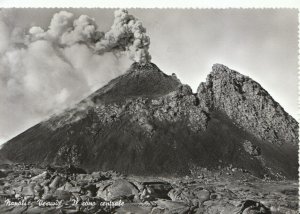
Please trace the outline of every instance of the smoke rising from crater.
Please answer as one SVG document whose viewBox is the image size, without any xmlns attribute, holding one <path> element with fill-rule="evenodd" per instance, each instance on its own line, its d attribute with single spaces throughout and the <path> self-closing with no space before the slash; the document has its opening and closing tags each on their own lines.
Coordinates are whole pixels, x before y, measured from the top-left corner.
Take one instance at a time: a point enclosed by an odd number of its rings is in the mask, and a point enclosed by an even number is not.
<svg viewBox="0 0 300 214">
<path fill-rule="evenodd" d="M 47 29 L 37 26 L 23 29 L 14 25 L 14 10 L 5 10 L 0 11 L 0 112 L 0 143 L 54 113 L 67 107 L 83 98 L 126 70 L 131 63 L 129 59 L 141 63 L 148 63 L 151 58 L 148 51 L 150 40 L 142 23 L 133 16 L 129 14 L 127 10 L 117 10 L 111 29 L 107 32 L 103 32 L 94 19 L 84 15 L 77 17 L 68 11 L 62 11 L 54 14 Z"/>
<path fill-rule="evenodd" d="M 128 14 L 127 10 L 116 10 L 115 13 L 115 19 L 110 31 L 108 31 L 100 41 L 96 43 L 96 48 L 95 48 L 97 52 L 101 53 L 109 51 L 129 51 L 131 59 L 137 62 L 146 63 L 150 61 L 151 57 L 148 51 L 150 43 L 150 38 L 146 34 L 146 29 L 142 25 L 142 23 L 133 16 Z"/>
<path fill-rule="evenodd" d="M 41 27 L 32 27 L 29 31 L 29 42 L 43 39 L 55 42 L 59 45 L 63 46 L 71 46 L 78 43 L 86 45 L 98 54 L 103 54 L 108 52 L 112 52 L 119 55 L 127 52 L 129 56 L 133 61 L 141 63 L 146 63 L 150 61 L 151 57 L 149 53 L 150 38 L 146 35 L 146 31 L 141 22 L 132 15 L 128 14 L 128 10 L 123 9 L 115 11 L 113 24 L 108 32 L 102 32 L 98 27 L 95 20 L 85 15 L 81 15 L 78 19 L 75 19 L 73 14 L 65 11 L 60 12 L 55 14 L 52 19 L 49 28 L 46 32 Z"/>
</svg>

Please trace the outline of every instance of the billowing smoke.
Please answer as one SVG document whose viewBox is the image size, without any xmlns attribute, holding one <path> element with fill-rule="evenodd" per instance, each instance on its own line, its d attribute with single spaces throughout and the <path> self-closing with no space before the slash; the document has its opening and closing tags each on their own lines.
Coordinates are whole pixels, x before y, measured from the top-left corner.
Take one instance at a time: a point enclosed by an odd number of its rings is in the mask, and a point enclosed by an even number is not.
<svg viewBox="0 0 300 214">
<path fill-rule="evenodd" d="M 109 51 L 129 51 L 131 59 L 137 62 L 146 63 L 150 61 L 151 57 L 148 51 L 150 43 L 150 38 L 146 34 L 146 29 L 142 25 L 142 23 L 133 16 L 128 14 L 127 10 L 119 10 L 115 12 L 115 17 L 114 22 L 111 28 L 111 30 L 104 34 L 104 38 L 100 33 L 100 41 L 96 43 L 96 49 L 99 53 L 103 53 Z"/>
<path fill-rule="evenodd" d="M 128 53 L 130 58 L 134 61 L 144 64 L 150 61 L 151 57 L 149 53 L 150 38 L 146 35 L 146 31 L 141 22 L 132 15 L 128 14 L 128 10 L 123 9 L 115 11 L 115 18 L 110 30 L 105 33 L 99 30 L 95 20 L 85 15 L 81 15 L 78 19 L 74 19 L 74 14 L 62 11 L 54 15 L 51 21 L 49 28 L 46 32 L 41 27 L 32 27 L 29 31 L 29 42 L 43 39 L 55 42 L 56 43 L 61 46 L 71 46 L 75 44 L 85 44 L 92 49 L 98 54 L 103 54 L 109 52 L 115 53 L 117 55 Z"/>
<path fill-rule="evenodd" d="M 1 10 L 0 16 L 0 115 L 0 145 L 5 140 L 52 114 L 77 102 L 126 70 L 131 63 L 129 59 L 143 64 L 149 62 L 151 58 L 148 52 L 150 41 L 141 22 L 124 10 L 116 10 L 113 24 L 108 32 L 102 32 L 95 20 L 85 15 L 76 18 L 72 13 L 64 11 L 54 14 L 47 30 L 37 26 L 26 29 L 17 28 L 14 23 L 14 10 Z"/>
</svg>

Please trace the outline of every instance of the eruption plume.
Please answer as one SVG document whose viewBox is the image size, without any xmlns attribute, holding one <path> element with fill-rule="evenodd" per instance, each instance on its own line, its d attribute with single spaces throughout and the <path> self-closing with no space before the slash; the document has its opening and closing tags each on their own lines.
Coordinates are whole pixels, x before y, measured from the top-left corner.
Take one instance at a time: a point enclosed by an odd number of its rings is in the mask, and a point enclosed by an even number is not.
<svg viewBox="0 0 300 214">
<path fill-rule="evenodd" d="M 62 11 L 54 15 L 51 21 L 48 31 L 46 32 L 42 29 L 38 27 L 33 27 L 29 30 L 30 34 L 30 42 L 35 41 L 40 39 L 44 39 L 58 42 L 59 45 L 70 46 L 79 43 L 83 43 L 94 50 L 98 54 L 103 54 L 109 52 L 117 54 L 126 52 L 133 61 L 144 64 L 151 61 L 151 57 L 149 53 L 150 38 L 146 34 L 146 30 L 143 26 L 141 21 L 140 21 L 132 15 L 128 14 L 128 10 L 123 9 L 115 11 L 115 18 L 110 30 L 106 33 L 99 30 L 95 20 L 85 15 L 81 15 L 78 19 L 74 19 L 73 14 L 65 11 Z"/>
<path fill-rule="evenodd" d="M 115 19 L 110 31 L 108 31 L 100 41 L 96 43 L 96 49 L 99 53 L 103 53 L 109 51 L 129 51 L 131 59 L 137 62 L 142 63 L 146 63 L 150 61 L 151 57 L 148 50 L 150 43 L 150 38 L 146 34 L 146 30 L 143 26 L 142 23 L 133 16 L 127 13 L 129 11 L 122 9 L 124 10 L 119 10 L 115 11 Z"/>
<path fill-rule="evenodd" d="M 146 30 L 138 19 L 123 9 L 115 11 L 114 20 L 109 32 L 103 32 L 93 19 L 86 15 L 76 16 L 70 12 L 62 11 L 54 14 L 47 28 L 34 26 L 29 29 L 16 27 L 15 22 L 15 9 L 5 9 L 0 11 L 0 128 L 0 144 L 19 132 L 56 112 L 77 102 L 126 70 L 131 64 L 130 60 L 144 64 L 151 60 L 149 52 L 150 39 L 146 34 Z"/>
</svg>

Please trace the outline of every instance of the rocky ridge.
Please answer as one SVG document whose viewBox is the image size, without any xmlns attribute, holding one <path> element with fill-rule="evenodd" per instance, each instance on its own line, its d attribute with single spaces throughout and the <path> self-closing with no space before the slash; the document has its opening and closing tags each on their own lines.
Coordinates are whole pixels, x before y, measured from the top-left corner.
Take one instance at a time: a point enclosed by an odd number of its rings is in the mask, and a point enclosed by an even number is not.
<svg viewBox="0 0 300 214">
<path fill-rule="evenodd" d="M 274 143 L 281 143 L 286 142 L 294 145 L 298 145 L 298 124 L 296 120 L 287 113 L 284 110 L 259 84 L 250 78 L 230 69 L 222 64 L 215 64 L 212 69 L 212 72 L 209 74 L 205 83 L 201 83 L 197 91 L 200 100 L 205 100 L 210 110 L 211 109 L 217 109 L 223 111 L 239 125 L 261 139 Z"/>
<path fill-rule="evenodd" d="M 35 126 L 21 134 L 4 145 L 0 152 L 12 161 L 29 163 L 56 164 L 75 164 L 90 170 L 115 170 L 129 174 L 150 175 L 170 174 L 175 175 L 188 174 L 193 166 L 212 169 L 223 168 L 231 165 L 247 170 L 260 177 L 267 175 L 280 179 L 297 177 L 297 155 L 298 123 L 257 83 L 248 77 L 219 64 L 214 65 L 205 83 L 201 83 L 195 95 L 189 86 L 181 83 L 175 75 L 169 76 L 165 74 L 153 63 L 144 65 L 134 63 L 126 73 L 111 81 L 107 85 L 95 92 L 75 106 Z"/>
</svg>

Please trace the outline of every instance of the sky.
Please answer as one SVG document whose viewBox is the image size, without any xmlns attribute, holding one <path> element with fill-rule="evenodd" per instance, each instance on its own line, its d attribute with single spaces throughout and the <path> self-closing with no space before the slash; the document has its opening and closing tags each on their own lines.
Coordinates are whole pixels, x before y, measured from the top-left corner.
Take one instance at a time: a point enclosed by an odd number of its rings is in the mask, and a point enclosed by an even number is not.
<svg viewBox="0 0 300 214">
<path fill-rule="evenodd" d="M 141 21 L 143 28 L 140 28 L 138 21 L 134 18 L 134 26 L 139 26 L 139 30 L 145 28 L 147 32 L 138 32 L 139 36 L 144 39 L 150 38 L 150 44 L 143 47 L 134 53 L 119 55 L 117 50 L 111 50 L 109 45 L 103 48 L 107 41 L 103 41 L 100 45 L 96 46 L 97 54 L 89 49 L 85 44 L 91 45 L 89 41 L 75 30 L 67 36 L 68 46 L 62 46 L 53 35 L 61 30 L 60 24 L 64 21 L 73 20 L 83 14 L 95 19 L 82 18 L 77 20 L 78 29 L 88 33 L 95 29 L 87 28 L 80 28 L 88 22 L 98 26 L 100 31 L 109 32 L 115 36 L 120 34 L 110 29 L 114 22 L 114 9 L 71 9 L 4 9 L 0 13 L 0 145 L 16 135 L 53 114 L 75 103 L 102 86 L 112 79 L 125 72 L 132 62 L 129 58 L 140 59 L 149 53 L 153 62 L 164 72 L 168 74 L 175 73 L 182 82 L 191 86 L 195 93 L 200 82 L 204 82 L 213 64 L 220 63 L 249 77 L 261 84 L 284 109 L 295 118 L 297 118 L 298 78 L 298 10 L 292 9 L 129 9 L 128 12 Z M 59 13 L 67 19 L 57 19 L 48 27 L 54 14 L 65 10 L 69 13 Z M 84 39 L 84 42 L 73 44 L 68 41 Z"/>
</svg>

